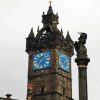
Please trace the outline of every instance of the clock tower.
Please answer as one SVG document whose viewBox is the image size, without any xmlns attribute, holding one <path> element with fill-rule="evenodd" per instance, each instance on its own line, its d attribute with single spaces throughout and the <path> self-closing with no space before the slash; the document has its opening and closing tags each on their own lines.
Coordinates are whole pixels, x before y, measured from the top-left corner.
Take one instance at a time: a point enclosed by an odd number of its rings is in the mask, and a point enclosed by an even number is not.
<svg viewBox="0 0 100 100">
<path fill-rule="evenodd" d="M 58 14 L 54 14 L 51 4 L 50 4 L 49 8 L 46 14 L 43 11 L 42 20 L 43 26 L 40 30 L 39 27 L 36 36 L 34 35 L 33 28 L 32 29 L 27 39 L 26 37 L 26 52 L 27 52 L 29 56 L 28 61 L 28 75 L 27 94 L 27 100 L 72 100 L 72 89 L 71 62 L 71 58 L 73 55 L 73 42 L 70 36 L 69 32 L 68 31 L 66 37 L 63 36 L 63 31 L 58 29 L 57 26 L 59 24 L 58 19 Z"/>
</svg>

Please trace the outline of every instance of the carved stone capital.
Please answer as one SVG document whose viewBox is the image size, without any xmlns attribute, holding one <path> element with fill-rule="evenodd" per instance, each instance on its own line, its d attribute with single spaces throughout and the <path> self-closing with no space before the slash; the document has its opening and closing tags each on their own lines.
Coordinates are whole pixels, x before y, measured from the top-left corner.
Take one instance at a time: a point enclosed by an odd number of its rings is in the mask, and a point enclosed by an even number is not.
<svg viewBox="0 0 100 100">
<path fill-rule="evenodd" d="M 85 66 L 86 67 L 90 61 L 90 58 L 86 57 L 88 58 L 79 58 L 79 57 L 75 59 L 75 61 L 79 67 Z"/>
</svg>

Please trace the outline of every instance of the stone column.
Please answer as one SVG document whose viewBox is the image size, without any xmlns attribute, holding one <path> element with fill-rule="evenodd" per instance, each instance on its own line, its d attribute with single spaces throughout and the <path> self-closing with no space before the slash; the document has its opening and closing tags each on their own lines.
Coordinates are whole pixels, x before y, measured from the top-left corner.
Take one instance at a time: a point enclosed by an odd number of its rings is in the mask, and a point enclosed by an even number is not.
<svg viewBox="0 0 100 100">
<path fill-rule="evenodd" d="M 78 67 L 79 81 L 79 100 L 88 100 L 88 96 L 87 83 L 87 68 L 88 62 L 91 60 L 88 58 L 76 58 L 75 61 L 77 63 Z"/>
</svg>

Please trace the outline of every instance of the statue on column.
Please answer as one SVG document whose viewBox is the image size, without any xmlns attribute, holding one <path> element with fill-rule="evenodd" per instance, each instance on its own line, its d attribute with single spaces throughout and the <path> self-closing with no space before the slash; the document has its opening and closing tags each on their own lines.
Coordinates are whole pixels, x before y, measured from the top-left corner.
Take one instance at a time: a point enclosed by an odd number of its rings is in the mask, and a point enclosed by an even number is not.
<svg viewBox="0 0 100 100">
<path fill-rule="evenodd" d="M 87 36 L 87 34 L 85 33 L 81 33 L 83 32 L 79 33 L 80 35 L 81 36 L 77 39 L 80 41 L 75 41 L 74 46 L 77 53 L 77 58 L 87 58 L 87 48 L 85 47 Z"/>
</svg>

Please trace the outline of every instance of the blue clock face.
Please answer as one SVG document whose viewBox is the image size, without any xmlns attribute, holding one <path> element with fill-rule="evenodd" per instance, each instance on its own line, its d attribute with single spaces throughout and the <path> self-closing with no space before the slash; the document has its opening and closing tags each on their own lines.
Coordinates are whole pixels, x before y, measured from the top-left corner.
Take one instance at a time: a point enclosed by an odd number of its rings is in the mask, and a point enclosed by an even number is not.
<svg viewBox="0 0 100 100">
<path fill-rule="evenodd" d="M 35 54 L 34 53 L 33 60 L 33 65 L 32 69 L 35 70 L 44 68 L 49 67 L 50 67 L 50 51 L 46 51 L 46 52 Z"/>
<path fill-rule="evenodd" d="M 66 71 L 69 71 L 69 60 L 70 58 L 62 53 L 60 51 L 59 53 L 59 67 Z"/>
</svg>

